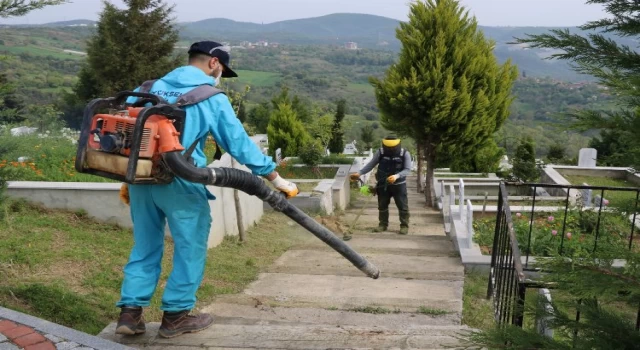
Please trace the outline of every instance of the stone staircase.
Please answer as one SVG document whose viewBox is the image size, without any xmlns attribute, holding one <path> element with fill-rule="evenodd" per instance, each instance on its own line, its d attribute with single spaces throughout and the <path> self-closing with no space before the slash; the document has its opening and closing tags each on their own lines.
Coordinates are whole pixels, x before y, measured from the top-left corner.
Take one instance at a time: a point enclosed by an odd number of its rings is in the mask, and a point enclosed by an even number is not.
<svg viewBox="0 0 640 350">
<path fill-rule="evenodd" d="M 115 323 L 108 326 L 99 336 L 137 348 L 164 349 L 355 349 L 434 349 L 455 348 L 459 343 L 456 337 L 469 329 L 461 325 L 464 270 L 453 244 L 445 234 L 441 214 L 425 208 L 423 196 L 416 193 L 415 178 L 409 178 L 411 221 L 409 235 L 401 236 L 394 232 L 371 233 L 372 228 L 377 226 L 377 203 L 375 197 L 371 201 L 359 200 L 343 217 L 343 226 L 351 225 L 355 217 L 364 209 L 353 231 L 353 239 L 347 243 L 380 268 L 383 273 L 378 281 L 366 277 L 341 256 L 316 238 L 295 247 L 284 254 L 241 294 L 222 296 L 201 311 L 215 315 L 215 325 L 204 331 L 171 339 L 164 339 L 156 336 L 159 324 L 149 324 L 147 334 L 136 337 L 122 337 L 114 335 Z M 398 210 L 392 209 L 389 230 L 399 231 Z"/>
</svg>

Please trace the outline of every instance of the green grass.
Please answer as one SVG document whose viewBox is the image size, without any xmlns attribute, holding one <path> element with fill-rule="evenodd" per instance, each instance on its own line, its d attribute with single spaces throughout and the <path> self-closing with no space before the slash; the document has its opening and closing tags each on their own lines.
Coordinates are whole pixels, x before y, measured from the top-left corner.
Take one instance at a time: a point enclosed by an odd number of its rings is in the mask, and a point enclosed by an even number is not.
<svg viewBox="0 0 640 350">
<path fill-rule="evenodd" d="M 4 46 L 0 45 L 0 53 L 6 53 L 17 54 L 26 53 L 34 55 L 43 56 L 50 56 L 55 58 L 64 59 L 83 59 L 84 56 L 79 55 L 70 53 L 66 53 L 61 50 L 42 47 L 36 46 Z"/>
<path fill-rule="evenodd" d="M 0 234 L 0 277 L 0 305 L 91 334 L 97 334 L 108 324 L 117 320 L 118 310 L 115 305 L 119 297 L 123 268 L 127 261 L 133 242 L 131 230 L 96 222 L 81 212 L 76 213 L 56 210 L 49 210 L 21 201 L 12 201 L 7 208 L 7 215 Z M 307 238 L 294 232 L 298 229 L 288 226 L 281 213 L 274 213 L 265 214 L 258 225 L 248 230 L 246 243 L 239 243 L 235 238 L 227 237 L 222 244 L 209 251 L 203 283 L 197 294 L 199 308 L 205 305 L 217 295 L 241 292 L 249 283 L 255 280 L 260 270 L 272 263 L 295 243 Z M 167 239 L 160 283 L 149 308 L 145 312 L 146 319 L 151 322 L 159 321 L 161 316 L 159 308 L 163 289 L 172 266 L 173 244 Z"/>
<path fill-rule="evenodd" d="M 252 86 L 259 87 L 273 86 L 281 79 L 281 75 L 277 73 L 260 71 L 236 70 L 236 72 L 238 75 L 237 81 L 243 84 L 247 84 Z"/>
<path fill-rule="evenodd" d="M 468 272 L 465 276 L 463 296 L 463 308 L 462 323 L 467 326 L 481 330 L 485 330 L 490 328 L 494 325 L 493 312 L 493 308 L 491 300 L 486 300 L 486 295 L 488 283 L 488 273 Z"/>
<path fill-rule="evenodd" d="M 285 165 L 283 166 L 279 166 L 275 169 L 285 178 L 290 179 L 333 179 L 336 175 L 339 168 L 335 167 L 319 167 L 314 169 L 311 167 L 306 166 L 302 167 L 296 167 L 289 165 Z"/>
<path fill-rule="evenodd" d="M 417 313 L 427 315 L 436 316 L 449 314 L 449 312 L 444 310 L 438 309 L 427 308 L 427 307 L 422 306 L 418 308 Z"/>
<path fill-rule="evenodd" d="M 639 188 L 639 186 L 627 180 L 603 177 L 590 176 L 562 175 L 573 185 L 581 185 L 585 183 L 591 186 L 597 186 L 626 187 Z M 635 192 L 627 191 L 605 191 L 604 198 L 609 200 L 611 205 L 625 201 L 635 200 L 636 194 Z M 598 190 L 593 190 L 593 197 L 602 193 Z"/>
<path fill-rule="evenodd" d="M 401 311 L 397 309 L 396 310 L 392 310 L 382 307 L 364 306 L 366 307 L 358 307 L 349 309 L 348 311 L 355 312 L 363 313 L 376 314 L 386 314 L 397 313 L 401 313 Z"/>
<path fill-rule="evenodd" d="M 367 94 L 373 94 L 374 92 L 374 88 L 370 84 L 358 83 L 349 83 L 347 86 L 347 90 L 350 92 L 354 93 Z"/>
<path fill-rule="evenodd" d="M 296 184 L 300 192 L 311 192 L 315 189 L 314 188 L 318 186 L 319 182 L 297 182 Z"/>
</svg>

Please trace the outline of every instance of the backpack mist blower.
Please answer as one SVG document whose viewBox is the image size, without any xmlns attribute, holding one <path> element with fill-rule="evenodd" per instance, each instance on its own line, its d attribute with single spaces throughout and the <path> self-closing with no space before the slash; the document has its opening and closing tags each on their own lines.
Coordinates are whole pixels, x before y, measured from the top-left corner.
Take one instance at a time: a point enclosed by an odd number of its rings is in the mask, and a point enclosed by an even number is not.
<svg viewBox="0 0 640 350">
<path fill-rule="evenodd" d="M 189 154 L 181 154 L 185 149 L 181 143 L 180 136 L 183 130 L 187 113 L 180 107 L 194 103 L 193 99 L 181 99 L 174 104 L 169 104 L 161 97 L 147 93 L 126 91 L 118 93 L 115 97 L 92 100 L 85 108 L 75 164 L 76 171 L 124 182 L 130 184 L 166 184 L 171 182 L 176 176 L 195 183 L 236 189 L 257 197 L 266 202 L 277 211 L 281 212 L 305 228 L 338 252 L 369 277 L 376 279 L 380 276 L 380 270 L 343 242 L 333 233 L 287 201 L 285 195 L 270 188 L 260 177 L 238 169 L 228 168 L 198 168 L 188 161 Z M 131 96 L 138 97 L 138 101 L 131 106 L 125 106 L 126 99 Z"/>
</svg>

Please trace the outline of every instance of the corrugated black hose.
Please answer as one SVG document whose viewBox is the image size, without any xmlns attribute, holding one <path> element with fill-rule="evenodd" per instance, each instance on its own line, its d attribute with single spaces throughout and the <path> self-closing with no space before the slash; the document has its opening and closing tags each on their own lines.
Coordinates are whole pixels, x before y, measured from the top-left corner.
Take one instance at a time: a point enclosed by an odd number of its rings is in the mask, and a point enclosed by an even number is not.
<svg viewBox="0 0 640 350">
<path fill-rule="evenodd" d="M 188 181 L 221 187 L 233 188 L 255 196 L 266 202 L 277 211 L 281 212 L 299 224 L 338 252 L 368 276 L 374 279 L 378 279 L 380 275 L 379 269 L 364 258 L 326 228 L 318 223 L 298 208 L 291 204 L 282 193 L 273 190 L 259 177 L 245 171 L 229 168 L 198 168 L 188 162 L 180 152 L 170 152 L 162 154 L 165 162 L 175 175 Z"/>
</svg>

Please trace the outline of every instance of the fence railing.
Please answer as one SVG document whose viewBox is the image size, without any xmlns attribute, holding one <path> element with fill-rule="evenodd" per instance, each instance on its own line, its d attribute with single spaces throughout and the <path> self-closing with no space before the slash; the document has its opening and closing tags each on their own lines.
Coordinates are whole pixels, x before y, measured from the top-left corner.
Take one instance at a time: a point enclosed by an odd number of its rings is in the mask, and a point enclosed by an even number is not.
<svg viewBox="0 0 640 350">
<path fill-rule="evenodd" d="M 569 185 L 530 183 L 500 183 L 499 197 L 487 298 L 493 298 L 495 318 L 498 323 L 503 324 L 507 323 L 522 327 L 524 314 L 524 303 L 527 288 L 542 288 L 540 284 L 526 278 L 525 272 L 536 270 L 529 268 L 530 256 L 543 259 L 552 250 L 560 255 L 566 255 L 574 249 L 586 247 L 595 254 L 604 246 L 613 246 L 620 249 L 640 249 L 640 239 L 636 237 L 637 215 L 640 197 L 640 188 L 580 185 Z M 519 194 L 520 202 L 524 199 L 525 205 L 514 206 L 509 204 L 507 186 L 514 192 Z M 549 196 L 550 191 L 557 197 L 560 193 L 565 200 L 552 203 L 542 197 Z M 639 307 L 636 322 L 636 329 L 640 331 L 640 309 Z M 519 207 L 514 218 L 511 207 Z M 611 254 L 605 249 L 601 249 L 603 254 Z M 580 314 L 577 310 L 576 319 L 580 319 Z"/>
<path fill-rule="evenodd" d="M 511 324 L 522 327 L 523 321 L 526 284 L 519 246 L 516 238 L 505 184 L 501 182 L 499 192 L 498 209 L 493 246 L 487 298 L 493 298 L 494 316 L 496 321 L 500 324 Z"/>
</svg>

